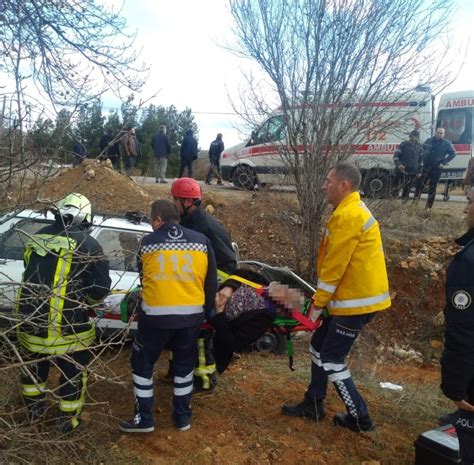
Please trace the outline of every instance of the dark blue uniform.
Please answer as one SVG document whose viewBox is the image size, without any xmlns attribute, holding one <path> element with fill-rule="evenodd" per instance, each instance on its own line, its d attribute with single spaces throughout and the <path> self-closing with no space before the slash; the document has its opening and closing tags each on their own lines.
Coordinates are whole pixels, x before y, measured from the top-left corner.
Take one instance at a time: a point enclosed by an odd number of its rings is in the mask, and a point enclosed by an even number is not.
<svg viewBox="0 0 474 465">
<path fill-rule="evenodd" d="M 152 410 L 153 396 L 153 367 L 165 346 L 173 352 L 174 366 L 173 419 L 177 428 L 184 429 L 188 427 L 191 414 L 190 404 L 193 387 L 193 372 L 196 361 L 196 343 L 205 314 L 213 308 L 215 294 L 217 287 L 217 273 L 214 255 L 209 239 L 202 234 L 172 223 L 166 223 L 156 231 L 144 237 L 139 250 L 139 266 L 141 273 L 143 303 L 138 323 L 138 333 L 132 349 L 132 365 L 134 392 L 136 400 L 135 427 L 129 424 L 121 427 L 124 432 L 139 428 L 144 432 L 152 431 L 154 426 Z"/>
<path fill-rule="evenodd" d="M 445 328 L 445 346 L 441 361 L 441 387 L 444 394 L 453 401 L 466 400 L 474 406 L 474 256 L 474 228 L 455 242 L 465 247 L 455 255 L 447 270 L 446 285 Z M 458 410 L 455 425 L 458 436 L 463 465 L 474 465 L 474 413 L 462 410 Z"/>
</svg>

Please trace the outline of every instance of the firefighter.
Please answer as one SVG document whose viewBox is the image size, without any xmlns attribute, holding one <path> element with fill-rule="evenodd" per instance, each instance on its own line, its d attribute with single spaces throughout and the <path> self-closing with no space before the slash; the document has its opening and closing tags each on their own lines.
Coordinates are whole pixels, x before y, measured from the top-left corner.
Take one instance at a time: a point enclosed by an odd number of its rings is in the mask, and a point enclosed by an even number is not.
<svg viewBox="0 0 474 465">
<path fill-rule="evenodd" d="M 391 305 L 386 267 L 378 222 L 360 199 L 358 191 L 361 179 L 360 171 L 355 165 L 346 162 L 335 165 L 329 172 L 323 187 L 328 201 L 334 208 L 326 227 L 325 235 L 321 242 L 317 262 L 318 281 L 309 319 L 316 319 L 325 307 L 330 315 L 313 334 L 310 347 L 312 363 L 311 380 L 302 402 L 296 405 L 284 404 L 281 413 L 291 416 L 305 417 L 317 421 L 324 419 L 324 401 L 327 389 L 327 382 L 331 381 L 347 410 L 347 414 L 337 413 L 333 419 L 334 424 L 356 432 L 374 430 L 374 425 L 369 415 L 366 403 L 359 393 L 353 381 L 345 359 L 363 327 L 372 320 L 376 312 L 386 309 Z"/>
<path fill-rule="evenodd" d="M 455 255 L 447 270 L 445 289 L 446 304 L 445 309 L 445 345 L 441 360 L 441 388 L 444 394 L 456 404 L 459 410 L 450 416 L 450 420 L 455 426 L 458 437 L 463 465 L 474 465 L 474 306 L 473 302 L 474 294 L 474 192 L 472 188 L 468 194 L 468 204 L 465 210 L 467 216 L 468 232 L 455 242 L 464 248 Z"/>
<path fill-rule="evenodd" d="M 80 414 L 84 404 L 87 379 L 87 369 L 90 359 L 89 347 L 95 339 L 95 329 L 87 314 L 87 303 L 94 303 L 106 296 L 110 289 L 109 265 L 98 242 L 87 233 L 93 221 L 91 204 L 83 194 L 71 193 L 57 203 L 54 208 L 55 223 L 42 229 L 27 242 L 24 252 L 25 269 L 19 294 L 18 307 L 20 322 L 17 331 L 18 341 L 26 357 L 37 362 L 23 366 L 21 379 L 22 393 L 32 421 L 39 419 L 45 411 L 45 392 L 51 360 L 59 367 L 61 373 L 59 393 L 60 427 L 65 434 L 80 426 Z"/>
<path fill-rule="evenodd" d="M 209 239 L 201 234 L 178 225 L 179 213 L 171 201 L 159 200 L 153 203 L 151 209 L 151 223 L 154 232 L 144 237 L 140 246 L 138 258 L 142 288 L 142 308 L 139 313 L 137 337 L 133 343 L 131 361 L 135 399 L 135 414 L 132 420 L 122 422 L 119 427 L 123 432 L 136 433 L 146 433 L 154 431 L 154 420 L 152 412 L 153 394 L 153 367 L 164 347 L 168 346 L 172 350 L 174 365 L 173 420 L 176 427 L 182 431 L 189 429 L 191 413 L 190 404 L 193 388 L 193 370 L 196 359 L 195 348 L 201 325 L 204 320 L 204 311 L 208 312 L 212 309 L 217 287 L 217 279 L 215 258 Z"/>
<path fill-rule="evenodd" d="M 204 234 L 209 238 L 216 258 L 219 279 L 222 281 L 228 274 L 233 272 L 237 267 L 236 257 L 229 234 L 222 224 L 206 212 L 202 206 L 202 193 L 200 184 L 193 179 L 184 177 L 174 181 L 171 187 L 171 195 L 181 217 L 180 224 L 185 227 Z M 194 382 L 195 392 L 203 392 L 207 393 L 213 391 L 217 385 L 217 379 L 215 362 L 212 353 L 212 342 L 213 330 L 206 329 L 201 331 L 198 342 L 198 364 L 195 371 L 195 378 Z"/>
</svg>

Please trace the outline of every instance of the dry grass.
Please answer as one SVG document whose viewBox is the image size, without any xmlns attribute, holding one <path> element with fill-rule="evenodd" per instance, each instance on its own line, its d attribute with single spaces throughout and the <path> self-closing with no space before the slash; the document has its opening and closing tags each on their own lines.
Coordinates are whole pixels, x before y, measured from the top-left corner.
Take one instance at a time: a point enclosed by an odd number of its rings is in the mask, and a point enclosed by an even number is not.
<svg viewBox="0 0 474 465">
<path fill-rule="evenodd" d="M 411 202 L 407 204 L 403 204 L 398 200 L 380 200 L 370 201 L 366 202 L 376 218 L 380 221 L 383 237 L 396 238 L 402 240 L 406 238 L 414 238 L 422 236 L 444 236 L 455 237 L 461 235 L 465 230 L 465 221 L 463 211 L 465 206 L 464 202 L 451 202 L 447 203 L 436 202 L 431 210 L 424 210 L 424 202 L 420 201 L 420 204 L 414 206 Z"/>
</svg>

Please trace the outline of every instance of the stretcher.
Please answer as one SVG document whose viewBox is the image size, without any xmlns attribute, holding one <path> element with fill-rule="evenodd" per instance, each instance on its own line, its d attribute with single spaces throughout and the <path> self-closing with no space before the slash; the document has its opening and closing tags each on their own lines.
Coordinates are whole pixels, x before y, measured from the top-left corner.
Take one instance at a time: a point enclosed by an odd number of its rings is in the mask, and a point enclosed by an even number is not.
<svg viewBox="0 0 474 465">
<path fill-rule="evenodd" d="M 260 273 L 265 280 L 269 282 L 275 281 L 301 291 L 304 297 L 300 308 L 287 309 L 285 313 L 278 313 L 275 319 L 264 335 L 254 343 L 252 349 L 262 352 L 274 352 L 280 354 L 287 353 L 289 361 L 289 367 L 293 371 L 293 358 L 294 354 L 292 338 L 293 334 L 300 331 L 314 331 L 321 323 L 320 319 L 315 322 L 310 321 L 306 316 L 311 305 L 311 299 L 315 291 L 314 287 L 287 267 L 277 267 L 253 260 L 240 260 L 238 266 L 252 269 Z M 139 286 L 129 291 L 121 291 L 113 292 L 105 298 L 104 303 L 95 310 L 95 317 L 108 320 L 122 324 L 123 329 L 127 328 L 132 334 L 136 329 L 136 315 L 139 304 Z M 226 276 L 222 274 L 218 279 L 225 280 Z M 210 327 L 208 323 L 203 323 L 204 328 Z M 110 326 L 119 329 L 117 323 Z"/>
<path fill-rule="evenodd" d="M 289 368 L 293 371 L 293 360 L 294 352 L 292 338 L 292 334 L 301 331 L 312 331 L 318 328 L 322 323 L 322 319 L 319 319 L 315 322 L 310 321 L 307 316 L 315 290 L 313 286 L 295 273 L 288 267 L 277 267 L 266 264 L 262 262 L 251 260 L 243 260 L 238 263 L 242 267 L 248 267 L 253 268 L 257 271 L 269 282 L 276 281 L 302 291 L 304 295 L 304 302 L 300 308 L 294 308 L 284 316 L 278 314 L 272 325 L 267 331 L 255 344 L 256 350 L 260 351 L 282 353 L 287 352 L 289 363 Z"/>
</svg>

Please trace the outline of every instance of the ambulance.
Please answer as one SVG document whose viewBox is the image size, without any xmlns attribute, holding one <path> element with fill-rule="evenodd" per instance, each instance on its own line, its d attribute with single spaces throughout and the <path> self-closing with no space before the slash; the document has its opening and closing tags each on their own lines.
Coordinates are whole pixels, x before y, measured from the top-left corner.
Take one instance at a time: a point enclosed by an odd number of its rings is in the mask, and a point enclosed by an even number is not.
<svg viewBox="0 0 474 465">
<path fill-rule="evenodd" d="M 386 101 L 371 102 L 363 104 L 379 109 L 385 121 L 384 130 L 367 127 L 365 133 L 366 141 L 352 146 L 351 160 L 360 167 L 363 177 L 362 188 L 365 194 L 375 197 L 384 197 L 390 193 L 394 174 L 393 155 L 400 142 L 407 139 L 411 130 L 417 129 L 420 133 L 420 141 L 423 142 L 433 134 L 436 127 L 443 127 L 446 131 L 446 136 L 454 145 L 457 155 L 442 172 L 441 181 L 446 183 L 445 200 L 447 199 L 449 186 L 461 183 L 473 150 L 473 137 L 474 90 L 442 94 L 439 100 L 437 113 L 435 109 L 435 99 L 428 89 L 419 87 L 403 98 Z M 224 151 L 221 157 L 221 167 L 223 179 L 231 182 L 237 187 L 251 190 L 263 185 L 290 184 L 294 181 L 280 152 L 286 143 L 285 119 L 281 112 L 276 111 L 257 128 L 246 141 Z M 353 107 L 362 104 L 354 102 Z"/>
</svg>

